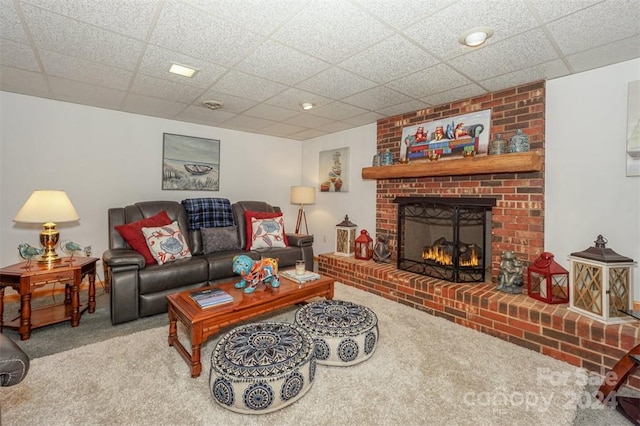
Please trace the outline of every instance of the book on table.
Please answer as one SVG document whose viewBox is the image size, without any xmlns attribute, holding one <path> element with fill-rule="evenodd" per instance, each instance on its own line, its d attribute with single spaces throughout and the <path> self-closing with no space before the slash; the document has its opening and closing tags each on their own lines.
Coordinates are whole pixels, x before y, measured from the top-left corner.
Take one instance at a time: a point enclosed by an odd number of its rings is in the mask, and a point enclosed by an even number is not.
<svg viewBox="0 0 640 426">
<path fill-rule="evenodd" d="M 304 274 L 299 274 L 301 275 L 296 274 L 295 270 L 286 270 L 279 273 L 288 279 L 289 279 L 299 283 L 304 283 L 320 279 L 321 277 L 320 275 L 314 272 L 310 271 L 305 271 Z"/>
<path fill-rule="evenodd" d="M 231 302 L 233 301 L 233 297 L 231 295 L 220 289 L 209 289 L 205 290 L 195 291 L 190 293 L 190 298 L 194 300 L 201 307 L 209 307 Z"/>
</svg>

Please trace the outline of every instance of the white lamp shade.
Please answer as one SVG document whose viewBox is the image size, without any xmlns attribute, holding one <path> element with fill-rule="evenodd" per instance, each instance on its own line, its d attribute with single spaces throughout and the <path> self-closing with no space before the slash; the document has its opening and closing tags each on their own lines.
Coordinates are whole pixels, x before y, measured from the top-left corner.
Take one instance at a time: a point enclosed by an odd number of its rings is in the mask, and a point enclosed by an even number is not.
<svg viewBox="0 0 640 426">
<path fill-rule="evenodd" d="M 290 200 L 291 204 L 307 205 L 315 203 L 315 188 L 310 186 L 292 186 L 290 194 Z"/>
<path fill-rule="evenodd" d="M 35 190 L 15 216 L 13 221 L 21 223 L 26 223 L 67 222 L 76 221 L 80 219 L 78 214 L 66 193 L 60 190 Z"/>
</svg>

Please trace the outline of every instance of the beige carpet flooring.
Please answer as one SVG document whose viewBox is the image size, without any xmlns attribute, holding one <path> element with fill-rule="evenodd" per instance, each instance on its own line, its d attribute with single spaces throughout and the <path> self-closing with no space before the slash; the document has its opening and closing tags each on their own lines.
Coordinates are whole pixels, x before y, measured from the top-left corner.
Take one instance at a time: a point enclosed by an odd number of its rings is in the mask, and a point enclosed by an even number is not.
<svg viewBox="0 0 640 426">
<path fill-rule="evenodd" d="M 378 315 L 380 338 L 375 353 L 369 360 L 351 367 L 318 366 L 313 387 L 298 402 L 281 410 L 265 415 L 240 415 L 220 407 L 211 397 L 208 383 L 210 355 L 217 340 L 212 338 L 203 348 L 203 374 L 197 379 L 190 378 L 188 366 L 166 340 L 168 331 L 166 327 L 155 328 L 32 360 L 28 376 L 18 386 L 0 389 L 0 412 L 2 425 L 274 425 L 538 425 L 571 425 L 577 412 L 576 401 L 584 392 L 584 373 L 570 365 L 447 321 L 338 283 L 335 298 L 369 306 Z M 290 309 L 268 320 L 292 321 L 295 309 Z"/>
</svg>

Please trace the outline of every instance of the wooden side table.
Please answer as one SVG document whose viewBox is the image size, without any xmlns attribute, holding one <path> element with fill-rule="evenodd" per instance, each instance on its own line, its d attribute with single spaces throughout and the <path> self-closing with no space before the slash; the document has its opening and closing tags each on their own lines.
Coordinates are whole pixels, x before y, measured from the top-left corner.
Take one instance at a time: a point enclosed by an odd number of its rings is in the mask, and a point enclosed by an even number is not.
<svg viewBox="0 0 640 426">
<path fill-rule="evenodd" d="M 53 265 L 33 263 L 27 268 L 27 262 L 19 263 L 0 269 L 0 333 L 4 327 L 18 330 L 21 340 L 28 340 L 33 329 L 65 321 L 71 321 L 72 328 L 78 326 L 82 313 L 87 310 L 91 313 L 95 312 L 95 279 L 97 258 L 85 257 L 75 257 L 71 258 L 63 258 L 61 262 Z M 63 303 L 48 305 L 32 310 L 31 305 L 32 294 L 34 290 L 45 285 L 54 283 L 65 283 L 65 299 Z M 11 287 L 20 294 L 21 303 L 20 316 L 4 324 L 4 293 L 6 287 Z M 88 301 L 88 306 L 82 307 L 79 301 L 79 289 L 85 275 L 89 278 Z"/>
</svg>

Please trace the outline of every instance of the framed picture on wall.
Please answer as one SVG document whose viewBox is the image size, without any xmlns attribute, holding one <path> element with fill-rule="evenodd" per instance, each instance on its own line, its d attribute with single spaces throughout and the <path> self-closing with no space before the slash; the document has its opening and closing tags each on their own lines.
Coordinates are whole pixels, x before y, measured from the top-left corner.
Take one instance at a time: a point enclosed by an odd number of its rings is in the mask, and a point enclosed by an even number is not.
<svg viewBox="0 0 640 426">
<path fill-rule="evenodd" d="M 425 159 L 435 154 L 444 159 L 448 159 L 465 156 L 465 152 L 481 155 L 487 155 L 488 151 L 491 116 L 491 109 L 466 114 L 433 121 L 415 124 L 403 128 L 400 149 L 400 159 L 404 161 Z"/>
<path fill-rule="evenodd" d="M 349 147 L 335 149 L 319 152 L 319 172 L 320 192 L 349 192 Z"/>
<path fill-rule="evenodd" d="M 220 142 L 219 140 L 164 133 L 163 138 L 163 157 L 162 190 L 192 190 L 219 191 Z"/>
</svg>

